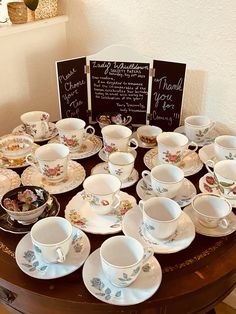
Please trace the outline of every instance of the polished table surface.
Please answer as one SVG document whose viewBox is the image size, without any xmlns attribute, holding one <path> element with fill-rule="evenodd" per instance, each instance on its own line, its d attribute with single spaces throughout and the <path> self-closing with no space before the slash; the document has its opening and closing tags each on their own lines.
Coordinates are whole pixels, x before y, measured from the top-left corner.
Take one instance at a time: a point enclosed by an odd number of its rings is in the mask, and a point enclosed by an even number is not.
<svg viewBox="0 0 236 314">
<path fill-rule="evenodd" d="M 90 294 L 82 281 L 82 267 L 73 273 L 64 277 L 50 280 L 35 279 L 22 272 L 16 264 L 14 252 L 18 242 L 24 235 L 13 234 L 0 230 L 0 262 L 1 268 L 0 291 L 1 301 L 8 305 L 13 313 L 28 313 L 32 314 L 71 313 L 128 313 L 132 314 L 139 313 L 158 313 L 162 314 L 173 313 L 205 313 L 211 309 L 231 292 L 236 283 L 236 233 L 222 237 L 209 237 L 198 234 L 189 247 L 179 252 L 171 254 L 155 254 L 161 266 L 163 275 L 161 285 L 155 294 L 149 299 L 137 305 L 125 306 L 115 306 L 100 301 Z M 82 190 L 82 184 L 74 190 L 55 196 L 61 204 L 60 216 L 64 216 L 64 210 L 67 204 L 76 193 Z M 102 161 L 97 154 L 86 159 L 76 160 L 86 169 L 86 176 L 90 175 L 91 168 Z M 91 252 L 100 247 L 101 243 L 112 235 L 97 235 L 87 233 L 91 246 Z M 142 170 L 147 169 L 143 161 L 143 156 L 148 150 L 144 148 L 138 148 L 138 156 L 135 162 L 135 167 L 141 175 Z M 195 185 L 199 193 L 198 183 L 199 178 L 205 174 L 205 165 L 200 172 L 188 177 Z M 139 201 L 136 191 L 136 183 L 135 185 L 122 190 L 132 195 Z M 22 173 L 22 169 L 18 169 L 18 173 Z"/>
</svg>

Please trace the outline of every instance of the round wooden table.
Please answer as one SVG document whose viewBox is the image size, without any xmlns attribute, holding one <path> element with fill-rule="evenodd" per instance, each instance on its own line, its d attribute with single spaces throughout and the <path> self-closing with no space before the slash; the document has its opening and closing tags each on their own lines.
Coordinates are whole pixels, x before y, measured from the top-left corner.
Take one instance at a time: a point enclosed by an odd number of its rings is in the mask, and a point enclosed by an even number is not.
<svg viewBox="0 0 236 314">
<path fill-rule="evenodd" d="M 156 313 L 165 314 L 179 313 L 183 314 L 192 313 L 205 313 L 212 309 L 232 291 L 236 283 L 236 233 L 223 237 L 209 237 L 198 234 L 189 247 L 177 253 L 169 254 L 155 254 L 161 266 L 163 275 L 161 285 L 155 294 L 149 299 L 139 304 L 128 306 L 115 306 L 100 301 L 88 292 L 82 280 L 82 267 L 73 273 L 64 277 L 50 280 L 35 279 L 22 272 L 16 264 L 15 255 L 15 249 L 19 241 L 24 235 L 13 234 L 0 230 L 0 262 L 1 268 L 0 291 L 1 301 L 14 313 L 41 314 L 63 313 L 72 314 L 107 313 L 111 314 L 126 313 L 134 314 L 141 313 L 151 314 Z M 82 190 L 82 184 L 79 187 L 69 192 L 56 195 L 61 207 L 59 216 L 64 216 L 64 210 L 67 204 L 76 193 Z M 90 175 L 91 168 L 101 161 L 97 154 L 85 159 L 77 160 L 86 170 L 86 176 Z M 92 252 L 99 247 L 104 240 L 111 235 L 96 235 L 88 233 Z M 139 173 L 146 168 L 142 159 L 148 149 L 138 148 L 138 156 L 135 162 L 135 167 Z M 206 172 L 205 165 L 200 172 L 188 177 L 195 185 L 199 192 L 198 181 Z M 137 203 L 139 199 L 136 193 L 136 184 L 123 190 L 136 197 Z M 18 169 L 20 173 L 23 169 Z"/>
</svg>

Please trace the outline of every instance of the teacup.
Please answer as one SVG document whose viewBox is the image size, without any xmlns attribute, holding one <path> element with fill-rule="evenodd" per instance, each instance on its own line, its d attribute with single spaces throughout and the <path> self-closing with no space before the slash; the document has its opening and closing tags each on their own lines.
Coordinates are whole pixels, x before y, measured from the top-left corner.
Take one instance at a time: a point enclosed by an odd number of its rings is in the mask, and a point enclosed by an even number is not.
<svg viewBox="0 0 236 314">
<path fill-rule="evenodd" d="M 214 149 L 217 161 L 218 160 L 236 160 L 236 136 L 230 135 L 222 135 L 217 137 L 216 136 L 214 143 Z"/>
<path fill-rule="evenodd" d="M 57 216 L 59 217 L 48 217 L 38 221 L 33 226 L 30 233 L 33 246 L 35 253 L 37 257 L 43 260 L 47 263 L 63 263 L 66 259 L 68 253 L 72 242 L 72 236 L 73 230 L 72 226 L 70 222 L 64 218 Z"/>
<path fill-rule="evenodd" d="M 69 148 L 63 144 L 57 143 L 50 143 L 42 146 L 36 149 L 34 154 L 30 154 L 26 156 L 26 159 L 29 164 L 37 168 L 45 179 L 50 183 L 57 183 L 62 181 L 67 178 Z"/>
<path fill-rule="evenodd" d="M 130 138 L 132 134 L 132 132 L 128 127 L 121 125 L 109 125 L 104 127 L 103 127 L 101 131 L 102 133 L 104 145 L 104 150 L 106 155 L 108 156 L 111 152 L 118 151 L 128 151 L 129 147 L 133 144 L 134 145 L 131 149 L 135 149 L 138 147 L 138 143 L 136 139 L 132 138 Z"/>
<path fill-rule="evenodd" d="M 153 249 L 150 247 L 143 247 L 139 241 L 132 237 L 120 235 L 121 236 L 114 236 L 109 238 L 103 242 L 100 248 L 100 257 L 103 271 L 105 275 L 112 284 L 118 287 L 126 287 L 133 283 L 137 278 L 142 270 L 142 266 L 147 262 L 149 258 L 153 256 Z"/>
<path fill-rule="evenodd" d="M 223 228 L 227 228 L 229 224 L 227 217 L 230 213 L 232 209 L 230 202 L 223 197 L 214 194 L 208 193 L 200 193 L 195 196 L 192 201 L 192 207 L 194 211 L 194 214 L 198 221 L 204 226 L 208 228 L 215 228 L 219 226 Z"/>
<path fill-rule="evenodd" d="M 158 158 L 161 163 L 169 163 L 177 165 L 181 163 L 185 157 L 191 154 L 197 150 L 198 149 L 198 145 L 194 142 L 189 142 L 188 138 L 184 135 L 176 132 L 164 132 L 157 136 L 158 148 Z M 194 149 L 189 149 L 190 146 L 194 146 Z"/>
<path fill-rule="evenodd" d="M 109 171 L 111 174 L 116 176 L 123 182 L 127 180 L 133 171 L 135 158 L 133 154 L 130 152 L 123 152 L 117 151 L 119 152 L 114 152 L 109 155 L 108 160 L 108 167 Z"/>
<path fill-rule="evenodd" d="M 0 139 L 0 156 L 3 157 L 7 158 L 9 160 L 13 160 L 15 161 L 25 159 L 26 155 L 30 153 L 31 152 L 34 140 L 32 139 L 34 138 L 29 135 L 25 134 L 26 135 L 9 134 L 8 135 L 2 136 Z"/>
<path fill-rule="evenodd" d="M 138 138 L 144 145 L 148 145 L 153 146 L 157 145 L 157 136 L 162 133 L 162 129 L 156 126 L 152 125 L 144 125 L 139 127 L 138 126 L 137 133 Z"/>
<path fill-rule="evenodd" d="M 235 199 L 236 197 L 236 160 L 222 160 L 216 163 L 211 160 L 207 160 L 206 163 L 207 170 L 215 177 L 215 180 L 218 185 L 218 189 L 219 189 L 221 194 L 227 198 L 231 198 Z"/>
<path fill-rule="evenodd" d="M 132 117 L 123 113 L 114 112 L 108 113 L 110 112 L 106 112 L 101 114 L 96 117 L 96 120 L 101 128 L 102 128 L 108 125 L 113 124 L 123 125 L 127 125 L 132 121 Z"/>
<path fill-rule="evenodd" d="M 197 143 L 203 141 L 210 131 L 214 128 L 216 122 L 212 122 L 207 116 L 200 115 L 196 115 L 194 116 L 190 116 L 186 118 L 185 119 L 184 123 L 186 136 L 190 139 L 189 140 L 193 141 Z"/>
<path fill-rule="evenodd" d="M 27 112 L 21 115 L 20 118 L 24 125 L 26 132 L 30 135 L 35 139 L 42 139 L 46 137 L 49 131 L 49 124 L 48 124 L 50 116 L 49 113 L 42 111 L 30 111 L 32 112 Z"/>
<path fill-rule="evenodd" d="M 140 200 L 139 203 L 139 207 L 143 215 L 143 221 L 146 232 L 150 234 L 153 238 L 158 239 L 166 239 L 172 236 L 175 232 L 177 228 L 179 219 L 181 215 L 182 211 L 179 205 L 173 200 L 169 198 L 163 197 L 152 197 L 146 201 Z"/>
<path fill-rule="evenodd" d="M 153 191 L 156 196 L 161 196 L 165 197 L 174 198 L 178 193 L 182 186 L 184 178 L 184 174 L 183 170 L 176 166 L 171 164 L 162 164 L 154 167 L 151 171 L 147 170 L 142 171 L 142 175 L 143 179 L 146 184 L 151 186 Z"/>
<path fill-rule="evenodd" d="M 109 213 L 120 205 L 120 199 L 119 195 L 121 186 L 121 182 L 116 176 L 109 174 L 93 174 L 85 179 L 83 183 L 83 187 L 85 192 L 85 199 L 88 201 L 93 212 L 100 215 L 104 215 Z"/>
<path fill-rule="evenodd" d="M 95 131 L 93 127 L 89 125 L 90 126 L 85 127 L 86 123 L 84 120 L 77 118 L 66 118 L 58 121 L 56 124 L 59 134 L 60 142 L 65 145 L 69 148 L 70 152 L 75 152 L 80 150 L 83 143 L 88 137 L 94 135 Z"/>
</svg>

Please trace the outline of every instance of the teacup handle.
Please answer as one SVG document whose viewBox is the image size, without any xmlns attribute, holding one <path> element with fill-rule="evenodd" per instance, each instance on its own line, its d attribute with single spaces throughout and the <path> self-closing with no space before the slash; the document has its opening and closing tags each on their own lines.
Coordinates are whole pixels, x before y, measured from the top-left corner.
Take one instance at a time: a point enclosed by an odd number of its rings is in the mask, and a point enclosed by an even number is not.
<svg viewBox="0 0 236 314">
<path fill-rule="evenodd" d="M 138 142 L 135 138 L 131 138 L 129 141 L 128 145 L 131 149 L 136 150 L 138 147 Z M 131 147 L 131 144 L 135 145 Z"/>
<path fill-rule="evenodd" d="M 144 201 L 142 200 L 140 200 L 138 206 L 138 207 L 143 214 L 144 208 Z"/>
<path fill-rule="evenodd" d="M 120 201 L 120 197 L 117 193 L 114 197 L 114 200 L 112 204 L 112 208 L 115 209 L 120 205 L 121 199 Z"/>
<path fill-rule="evenodd" d="M 214 175 L 214 171 L 211 169 L 214 168 L 215 162 L 212 160 L 207 160 L 205 164 L 208 171 L 210 173 L 213 175 Z"/>
<path fill-rule="evenodd" d="M 94 135 L 95 134 L 95 130 L 93 126 L 90 125 L 86 127 L 85 130 L 85 139 L 89 137 Z"/>
<path fill-rule="evenodd" d="M 153 247 L 144 247 L 144 251 L 143 262 L 142 260 L 143 264 L 147 262 L 149 259 L 150 258 L 154 255 L 154 251 Z"/>
<path fill-rule="evenodd" d="M 224 219 L 221 219 L 218 225 L 224 229 L 227 229 L 229 225 L 229 223 L 227 219 L 226 218 L 222 218 Z"/>
<path fill-rule="evenodd" d="M 30 154 L 29 154 L 24 158 L 26 158 L 26 162 L 30 165 L 38 169 L 38 163 L 34 155 Z"/>
<path fill-rule="evenodd" d="M 58 257 L 57 262 L 62 263 L 65 261 L 65 256 L 61 248 L 59 246 L 56 250 L 56 251 L 58 255 Z"/>
<path fill-rule="evenodd" d="M 41 127 L 43 131 L 43 133 L 42 131 L 43 135 L 46 135 L 49 131 L 49 127 L 48 122 L 44 121 L 41 121 Z"/>
<path fill-rule="evenodd" d="M 143 171 L 142 171 L 141 175 L 143 179 L 146 184 L 147 185 L 151 185 L 151 172 L 149 170 L 145 170 Z"/>
<path fill-rule="evenodd" d="M 194 152 L 196 152 L 198 148 L 198 144 L 192 141 L 188 144 L 188 150 L 183 154 L 183 158 L 184 158 L 189 155 L 193 153 Z M 189 146 L 196 146 L 192 149 L 189 149 Z"/>
<path fill-rule="evenodd" d="M 132 119 L 133 118 L 129 115 L 130 116 L 127 116 L 125 120 L 124 125 L 128 125 L 130 123 Z"/>
</svg>

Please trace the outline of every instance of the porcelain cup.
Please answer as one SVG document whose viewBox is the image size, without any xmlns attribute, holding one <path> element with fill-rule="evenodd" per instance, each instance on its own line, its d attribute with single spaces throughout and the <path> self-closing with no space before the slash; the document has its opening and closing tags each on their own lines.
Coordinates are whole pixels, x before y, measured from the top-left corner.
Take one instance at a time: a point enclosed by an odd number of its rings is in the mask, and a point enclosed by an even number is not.
<svg viewBox="0 0 236 314">
<path fill-rule="evenodd" d="M 223 228 L 227 228 L 229 224 L 227 217 L 232 211 L 232 207 L 229 201 L 224 198 L 224 197 L 217 195 L 209 193 L 200 193 L 195 196 L 192 201 L 192 207 L 194 211 L 195 216 L 202 225 L 208 228 L 215 228 L 219 226 Z"/>
<path fill-rule="evenodd" d="M 27 112 L 21 115 L 20 118 L 24 125 L 26 132 L 27 133 L 32 136 L 35 140 L 40 139 L 42 139 L 46 137 L 49 131 L 49 120 L 50 116 L 49 113 L 42 111 L 30 111 L 32 112 Z"/>
<path fill-rule="evenodd" d="M 32 153 L 26 156 L 26 159 L 29 164 L 35 167 L 39 170 L 43 177 L 49 183 L 57 183 L 62 181 L 67 178 L 68 163 L 69 157 L 69 148 L 63 144 L 57 143 L 50 143 L 42 146 L 36 149 L 34 154 Z"/>
<path fill-rule="evenodd" d="M 142 270 L 142 266 L 147 262 L 149 258 L 153 256 L 153 249 L 150 247 L 143 247 L 141 243 L 134 238 L 133 237 L 120 235 L 121 236 L 114 236 L 109 238 L 102 243 L 100 250 L 100 257 L 103 271 L 105 275 L 112 284 L 118 287 L 126 287 L 133 283 L 137 278 Z"/>
<path fill-rule="evenodd" d="M 161 239 L 166 239 L 172 236 L 175 232 L 177 228 L 178 222 L 181 215 L 182 211 L 179 205 L 175 201 L 165 197 L 152 197 L 146 201 L 140 200 L 139 203 L 139 207 L 143 215 L 143 219 L 144 227 L 147 233 L 151 235 L 153 238 L 163 240 Z"/>
<path fill-rule="evenodd" d="M 207 162 L 206 160 L 206 166 L 208 170 L 215 178 L 215 180 L 218 186 L 218 188 L 221 194 L 227 198 L 229 198 L 236 199 L 236 160 L 222 160 L 216 163 L 212 160 L 208 160 Z"/>
<path fill-rule="evenodd" d="M 136 139 L 132 138 L 131 139 L 132 131 L 128 127 L 121 125 L 109 125 L 102 128 L 101 131 L 103 139 L 104 146 L 104 150 L 107 157 L 108 157 L 111 152 L 118 151 L 128 151 L 129 149 L 130 148 L 135 149 L 138 147 L 138 143 Z M 133 147 L 130 146 L 133 144 Z"/>
<path fill-rule="evenodd" d="M 236 136 L 230 135 L 223 135 L 216 137 L 214 143 L 214 149 L 216 158 L 218 161 L 223 160 L 236 160 Z"/>
<path fill-rule="evenodd" d="M 134 168 L 135 157 L 134 156 L 131 152 L 122 152 L 118 151 L 110 154 L 108 158 L 108 166 L 109 172 L 117 177 L 122 181 L 120 182 L 124 182 L 128 179 L 132 172 Z"/>
<path fill-rule="evenodd" d="M 192 116 L 186 117 L 184 123 L 186 136 L 192 141 L 198 143 L 203 141 L 211 130 L 215 127 L 215 122 L 211 121 L 207 116 L 199 115 L 196 115 Z"/>
<path fill-rule="evenodd" d="M 60 142 L 65 145 L 67 145 L 71 153 L 81 150 L 82 145 L 85 140 L 90 136 L 94 135 L 95 131 L 94 127 L 90 126 L 85 127 L 86 123 L 84 120 L 77 118 L 66 118 L 58 121 L 56 124 L 59 134 Z"/>
<path fill-rule="evenodd" d="M 120 205 L 120 197 L 119 195 L 121 186 L 121 182 L 116 176 L 109 174 L 93 174 L 86 178 L 83 183 L 83 187 L 85 192 L 85 199 L 88 201 L 93 212 L 100 215 L 105 215 L 109 213 L 115 209 Z"/>
<path fill-rule="evenodd" d="M 144 181 L 147 185 L 152 187 L 152 189 L 156 196 L 161 196 L 170 198 L 174 198 L 178 193 L 182 186 L 184 178 L 184 174 L 183 170 L 176 166 L 171 164 L 162 164 L 154 167 L 151 171 L 147 170 L 142 171 L 142 176 Z"/>
<path fill-rule="evenodd" d="M 138 127 L 137 132 L 138 139 L 144 144 L 142 145 L 153 146 L 157 145 L 157 136 L 162 133 L 162 129 L 156 126 L 152 125 L 145 125 Z"/>
<path fill-rule="evenodd" d="M 157 136 L 158 148 L 158 156 L 159 162 L 164 163 L 169 163 L 173 164 L 178 165 L 182 162 L 185 157 L 191 154 L 197 150 L 198 149 L 198 145 L 194 142 L 189 142 L 188 138 L 184 135 L 176 132 L 164 132 Z M 189 146 L 194 146 L 194 149 L 189 150 Z"/>
<path fill-rule="evenodd" d="M 64 218 L 60 217 L 47 217 L 36 222 L 31 229 L 30 233 L 33 246 L 36 256 L 43 260 L 47 263 L 63 263 L 66 259 L 69 250 L 72 243 L 72 236 L 73 230 L 72 226 L 70 222 Z"/>
</svg>

